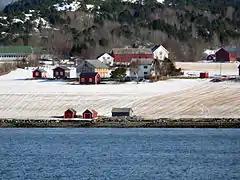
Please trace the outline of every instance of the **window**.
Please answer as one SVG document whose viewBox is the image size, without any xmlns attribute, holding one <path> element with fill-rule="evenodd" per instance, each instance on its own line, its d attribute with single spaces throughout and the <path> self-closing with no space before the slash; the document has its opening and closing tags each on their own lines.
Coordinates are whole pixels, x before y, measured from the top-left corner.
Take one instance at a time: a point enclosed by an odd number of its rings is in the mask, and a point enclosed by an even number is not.
<svg viewBox="0 0 240 180">
<path fill-rule="evenodd" d="M 61 77 L 63 74 L 62 70 L 60 73 Z"/>
<path fill-rule="evenodd" d="M 147 75 L 148 73 L 149 72 L 144 72 L 144 75 Z"/>
<path fill-rule="evenodd" d="M 144 66 L 144 69 L 147 69 L 148 67 L 149 66 Z"/>
<path fill-rule="evenodd" d="M 86 80 L 83 78 L 81 78 L 81 82 L 84 82 Z"/>
<path fill-rule="evenodd" d="M 89 82 L 92 82 L 92 78 L 89 78 Z"/>
<path fill-rule="evenodd" d="M 58 71 L 56 71 L 55 74 L 57 77 L 59 75 Z"/>
<path fill-rule="evenodd" d="M 36 71 L 35 76 L 39 76 L 39 72 L 37 72 Z"/>
</svg>

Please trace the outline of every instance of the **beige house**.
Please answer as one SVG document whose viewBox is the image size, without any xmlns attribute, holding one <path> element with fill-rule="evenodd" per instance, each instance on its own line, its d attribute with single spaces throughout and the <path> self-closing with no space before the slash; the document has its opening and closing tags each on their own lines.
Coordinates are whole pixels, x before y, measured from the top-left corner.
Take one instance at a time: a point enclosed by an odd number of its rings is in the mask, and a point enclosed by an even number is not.
<svg viewBox="0 0 240 180">
<path fill-rule="evenodd" d="M 105 64 L 98 60 L 85 60 L 83 64 L 84 65 L 79 65 L 77 68 L 77 75 L 81 74 L 79 73 L 92 72 L 98 72 L 101 78 L 108 78 L 109 76 L 109 67 Z"/>
</svg>

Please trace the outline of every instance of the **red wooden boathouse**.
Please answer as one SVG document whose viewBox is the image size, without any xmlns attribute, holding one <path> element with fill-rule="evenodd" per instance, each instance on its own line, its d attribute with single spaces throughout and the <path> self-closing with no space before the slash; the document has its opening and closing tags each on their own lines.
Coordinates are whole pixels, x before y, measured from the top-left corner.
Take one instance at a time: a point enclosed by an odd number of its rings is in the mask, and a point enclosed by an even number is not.
<svg viewBox="0 0 240 180">
<path fill-rule="evenodd" d="M 46 78 L 46 71 L 42 69 L 38 68 L 36 69 L 32 72 L 32 77 L 35 78 Z"/>
<path fill-rule="evenodd" d="M 72 108 L 69 109 L 64 112 L 64 118 L 76 118 L 77 117 L 76 113 L 78 113 Z"/>
<path fill-rule="evenodd" d="M 95 110 L 91 109 L 92 110 L 86 109 L 83 113 L 82 117 L 84 118 L 82 119 L 93 119 L 98 117 L 98 114 Z"/>
<path fill-rule="evenodd" d="M 59 79 L 70 78 L 70 69 L 67 69 L 69 68 L 62 66 L 60 66 L 53 69 L 53 77 Z"/>
</svg>

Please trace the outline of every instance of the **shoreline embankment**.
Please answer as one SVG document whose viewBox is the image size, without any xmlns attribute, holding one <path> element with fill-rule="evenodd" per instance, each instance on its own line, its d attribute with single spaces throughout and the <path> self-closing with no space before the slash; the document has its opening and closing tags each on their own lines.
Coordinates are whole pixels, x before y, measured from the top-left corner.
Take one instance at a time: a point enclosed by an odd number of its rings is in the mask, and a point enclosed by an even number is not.
<svg viewBox="0 0 240 180">
<path fill-rule="evenodd" d="M 240 118 L 205 118 L 207 119 L 202 118 L 194 119 L 189 118 L 173 119 L 163 118 L 159 119 L 145 120 L 136 121 L 138 120 L 130 120 L 116 119 L 106 118 L 108 119 L 95 120 L 91 121 L 77 120 L 73 120 L 53 119 L 49 120 L 45 119 L 39 120 L 29 119 L 25 120 L 13 119 L 0 119 L 0 128 L 240 128 Z"/>
</svg>

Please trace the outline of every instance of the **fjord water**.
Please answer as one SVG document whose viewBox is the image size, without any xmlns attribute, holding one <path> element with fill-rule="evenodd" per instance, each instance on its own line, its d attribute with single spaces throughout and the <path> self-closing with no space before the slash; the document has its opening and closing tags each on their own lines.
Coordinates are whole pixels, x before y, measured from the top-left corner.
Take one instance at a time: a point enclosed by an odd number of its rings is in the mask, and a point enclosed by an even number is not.
<svg viewBox="0 0 240 180">
<path fill-rule="evenodd" d="M 7 180 L 45 179 L 62 180 L 69 179 L 73 180 L 84 179 L 98 179 L 137 180 L 144 179 L 149 180 L 154 179 L 175 180 L 183 179 L 196 180 L 217 180 L 240 179 L 240 129 L 0 129 L 0 179 Z"/>
</svg>

